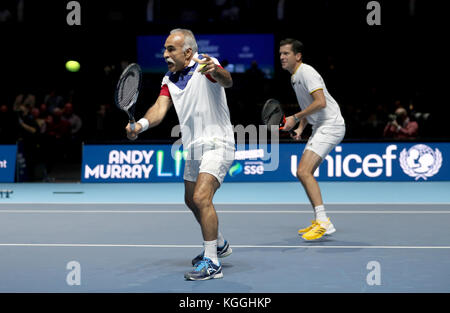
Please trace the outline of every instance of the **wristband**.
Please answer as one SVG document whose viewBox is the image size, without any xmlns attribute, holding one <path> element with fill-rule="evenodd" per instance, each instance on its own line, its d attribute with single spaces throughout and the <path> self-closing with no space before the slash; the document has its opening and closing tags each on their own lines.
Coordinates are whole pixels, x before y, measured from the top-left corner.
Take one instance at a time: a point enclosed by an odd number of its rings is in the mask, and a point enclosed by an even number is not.
<svg viewBox="0 0 450 313">
<path fill-rule="evenodd" d="M 298 119 L 294 113 L 293 117 L 296 123 L 297 123 L 300 121 L 299 117 Z"/>
<path fill-rule="evenodd" d="M 149 121 L 145 118 L 141 118 L 137 123 L 141 124 L 142 128 L 141 127 L 140 133 L 146 131 L 149 127 Z"/>
</svg>

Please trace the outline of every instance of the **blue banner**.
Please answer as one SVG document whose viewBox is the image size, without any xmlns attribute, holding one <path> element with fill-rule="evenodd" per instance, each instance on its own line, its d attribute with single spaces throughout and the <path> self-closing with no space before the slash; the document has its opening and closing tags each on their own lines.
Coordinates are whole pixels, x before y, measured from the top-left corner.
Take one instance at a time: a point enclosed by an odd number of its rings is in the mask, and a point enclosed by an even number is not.
<svg viewBox="0 0 450 313">
<path fill-rule="evenodd" d="M 450 180 L 450 162 L 445 162 L 450 156 L 450 143 L 343 143 L 334 148 L 325 159 L 314 174 L 318 181 L 445 181 Z M 186 154 L 170 145 L 84 145 L 81 182 L 182 182 Z M 224 181 L 229 182 L 297 181 L 296 170 L 304 149 L 305 143 L 290 144 L 247 146 L 236 146 L 235 160 L 229 170 Z"/>
<path fill-rule="evenodd" d="M 226 68 L 231 72 L 235 72 L 242 73 L 249 69 L 253 61 L 257 61 L 259 68 L 269 76 L 273 74 L 274 70 L 274 61 L 273 52 L 275 43 L 273 34 L 198 34 L 195 35 L 198 46 L 198 52 L 207 54 L 218 59 L 220 63 L 227 59 L 229 66 Z M 137 36 L 137 59 L 144 72 L 155 72 L 164 73 L 168 71 L 163 55 L 164 51 L 164 45 L 167 35 L 147 35 L 147 36 Z"/>
<path fill-rule="evenodd" d="M 324 160 L 314 174 L 318 181 L 422 181 L 426 180 L 443 181 L 450 180 L 450 164 L 443 161 L 450 156 L 450 143 L 344 143 L 336 146 Z M 279 144 L 279 160 L 277 169 L 273 171 L 264 171 L 268 161 L 244 159 L 235 161 L 230 170 L 227 177 L 231 181 L 295 181 L 297 167 L 306 144 Z"/>
<path fill-rule="evenodd" d="M 171 153 L 172 145 L 84 145 L 83 152 L 82 174 L 81 181 L 84 182 L 176 182 L 183 181 L 184 160 L 182 152 L 177 150 L 173 158 Z"/>
<path fill-rule="evenodd" d="M 17 151 L 17 145 L 0 145 L 0 182 L 14 182 L 15 178 L 16 155 Z"/>
</svg>

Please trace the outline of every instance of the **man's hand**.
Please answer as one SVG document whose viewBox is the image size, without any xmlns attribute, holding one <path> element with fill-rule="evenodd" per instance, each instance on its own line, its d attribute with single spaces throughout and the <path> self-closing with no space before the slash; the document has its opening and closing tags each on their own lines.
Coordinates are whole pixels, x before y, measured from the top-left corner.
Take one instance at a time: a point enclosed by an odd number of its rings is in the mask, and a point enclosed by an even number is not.
<svg viewBox="0 0 450 313">
<path fill-rule="evenodd" d="M 304 131 L 299 128 L 298 127 L 295 131 L 294 129 L 295 135 L 291 134 L 291 138 L 292 138 L 297 141 L 299 141 L 302 139 L 301 136 L 302 132 Z"/>
<path fill-rule="evenodd" d="M 201 60 L 195 57 L 192 59 L 200 65 L 198 70 L 197 71 L 204 75 L 209 74 L 211 75 L 217 72 L 219 66 L 216 64 L 214 62 L 208 54 L 201 54 L 204 58 Z"/>
<path fill-rule="evenodd" d="M 288 116 L 290 117 L 286 117 L 286 121 L 283 128 L 280 130 L 287 131 L 288 131 L 292 129 L 297 124 L 293 116 Z"/>
<path fill-rule="evenodd" d="M 141 129 L 142 129 L 142 125 L 141 124 L 136 122 L 135 125 L 135 129 L 133 130 L 131 130 L 130 123 L 127 124 L 126 129 L 127 134 L 127 138 L 131 140 L 136 140 Z"/>
<path fill-rule="evenodd" d="M 204 75 L 208 75 L 211 77 L 223 87 L 228 88 L 232 87 L 233 81 L 230 73 L 212 60 L 210 56 L 206 54 L 201 55 L 205 58 L 201 60 L 195 57 L 192 59 L 200 65 L 197 71 Z"/>
</svg>

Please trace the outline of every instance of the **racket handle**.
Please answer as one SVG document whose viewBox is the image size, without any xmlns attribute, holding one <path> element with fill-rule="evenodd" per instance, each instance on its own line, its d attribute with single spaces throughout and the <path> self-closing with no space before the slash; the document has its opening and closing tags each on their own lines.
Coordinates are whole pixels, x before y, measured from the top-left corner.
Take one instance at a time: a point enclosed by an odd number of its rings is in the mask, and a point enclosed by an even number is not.
<svg viewBox="0 0 450 313">
<path fill-rule="evenodd" d="M 283 122 L 284 123 L 280 124 L 280 131 L 283 127 L 284 129 L 284 126 L 286 122 L 286 117 L 287 116 L 283 115 Z M 296 134 L 294 130 L 295 129 L 291 129 L 288 131 L 292 136 L 296 136 Z"/>
<path fill-rule="evenodd" d="M 130 121 L 130 127 L 133 132 L 135 129 L 135 121 Z"/>
</svg>

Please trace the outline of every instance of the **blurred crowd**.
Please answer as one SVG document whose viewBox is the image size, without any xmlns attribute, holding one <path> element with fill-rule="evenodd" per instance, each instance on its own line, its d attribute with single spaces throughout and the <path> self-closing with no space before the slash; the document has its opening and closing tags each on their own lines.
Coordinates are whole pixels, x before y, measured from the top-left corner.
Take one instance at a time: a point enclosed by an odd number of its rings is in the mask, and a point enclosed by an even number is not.
<svg viewBox="0 0 450 313">
<path fill-rule="evenodd" d="M 46 95 L 42 102 L 37 103 L 35 94 L 20 94 L 15 97 L 15 101 L 11 105 L 1 104 L 0 109 L 0 143 L 18 143 L 18 157 L 19 175 L 25 180 L 50 180 L 48 173 L 56 163 L 61 162 L 76 161 L 80 159 L 82 119 L 74 111 L 74 105 L 70 102 L 65 102 L 62 97 L 53 90 Z"/>
</svg>

